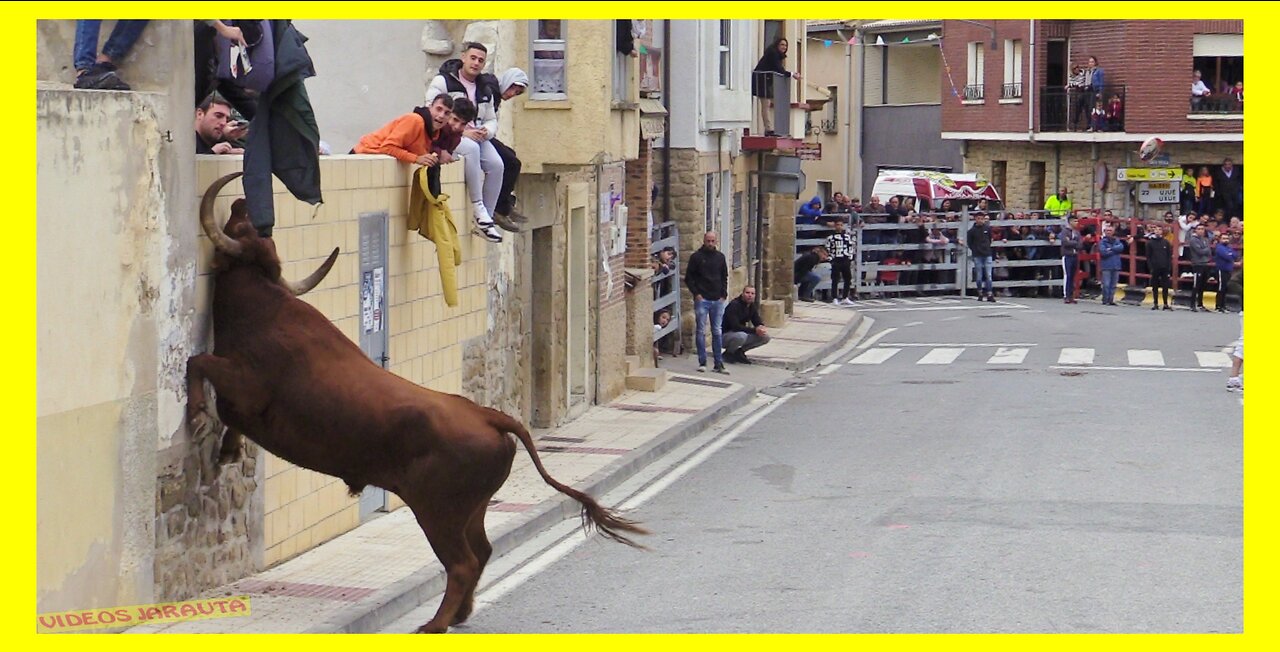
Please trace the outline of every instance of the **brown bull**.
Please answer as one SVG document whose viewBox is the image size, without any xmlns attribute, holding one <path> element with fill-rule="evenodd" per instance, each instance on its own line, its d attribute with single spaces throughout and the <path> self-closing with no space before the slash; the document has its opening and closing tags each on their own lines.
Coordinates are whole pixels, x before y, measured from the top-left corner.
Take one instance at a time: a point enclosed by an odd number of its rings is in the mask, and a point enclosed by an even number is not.
<svg viewBox="0 0 1280 652">
<path fill-rule="evenodd" d="M 342 479 L 354 493 L 369 484 L 395 493 L 409 506 L 447 573 L 446 591 L 437 613 L 417 631 L 436 634 L 466 620 L 472 611 L 475 588 L 492 551 L 483 523 L 489 500 L 507 479 L 517 448 L 509 433 L 523 444 L 544 482 L 581 503 L 584 529 L 594 526 L 606 537 L 639 547 L 622 533 L 646 533 L 644 529 L 606 509 L 589 496 L 555 480 L 544 470 L 529 432 L 515 419 L 462 397 L 428 390 L 379 367 L 315 308 L 296 297 L 318 285 L 336 260 L 337 248 L 314 274 L 296 285 L 283 279 L 273 241 L 259 237 L 249 222 L 243 198 L 235 201 L 223 232 L 218 230 L 211 212 L 215 196 L 237 173 L 218 179 L 205 194 L 200 209 L 201 226 L 215 246 L 216 283 L 213 296 L 214 352 L 191 357 L 188 364 L 188 420 L 200 429 L 211 425 L 203 380 L 215 387 L 218 418 L 227 426 L 221 450 L 224 461 L 238 456 L 242 434 L 288 462 Z"/>
</svg>

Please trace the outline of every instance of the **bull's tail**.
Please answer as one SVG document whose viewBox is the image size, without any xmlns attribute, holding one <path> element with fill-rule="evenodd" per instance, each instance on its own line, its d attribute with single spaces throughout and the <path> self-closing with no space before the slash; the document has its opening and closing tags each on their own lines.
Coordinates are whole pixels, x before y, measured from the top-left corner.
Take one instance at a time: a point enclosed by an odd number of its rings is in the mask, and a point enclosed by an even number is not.
<svg viewBox="0 0 1280 652">
<path fill-rule="evenodd" d="M 519 421 L 501 412 L 490 410 L 490 424 L 502 432 L 511 433 L 519 439 L 530 456 L 537 471 L 544 481 L 558 491 L 574 499 L 582 505 L 581 514 L 584 530 L 590 531 L 593 526 L 604 536 L 615 541 L 637 548 L 647 549 L 622 533 L 649 534 L 647 530 L 641 527 L 635 522 L 620 516 L 613 510 L 603 507 L 589 495 L 559 482 L 550 475 L 543 466 L 530 433 Z"/>
</svg>

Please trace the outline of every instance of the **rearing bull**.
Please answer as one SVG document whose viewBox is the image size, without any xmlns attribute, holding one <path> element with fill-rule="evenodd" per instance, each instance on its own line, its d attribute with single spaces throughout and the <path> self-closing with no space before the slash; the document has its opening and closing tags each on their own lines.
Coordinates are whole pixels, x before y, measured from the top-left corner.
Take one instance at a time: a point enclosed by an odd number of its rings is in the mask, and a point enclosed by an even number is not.
<svg viewBox="0 0 1280 652">
<path fill-rule="evenodd" d="M 223 461 L 238 456 L 243 435 L 290 463 L 342 479 L 354 493 L 369 484 L 398 494 L 413 513 L 447 573 L 446 591 L 436 615 L 417 631 L 439 634 L 470 616 L 478 581 L 492 551 L 483 525 L 488 501 L 507 479 L 517 450 L 513 435 L 523 444 L 544 482 L 581 503 L 584 529 L 594 527 L 611 539 L 640 548 L 623 533 L 647 534 L 644 529 L 598 504 L 593 498 L 553 479 L 543 467 L 530 434 L 517 420 L 464 398 L 423 388 L 376 365 L 320 312 L 297 297 L 319 284 L 337 260 L 337 248 L 317 271 L 297 285 L 284 279 L 273 241 L 259 237 L 249 221 L 243 198 L 235 200 L 225 229 L 218 231 L 212 212 L 215 196 L 239 172 L 218 179 L 205 193 L 199 210 L 203 230 L 214 244 L 216 281 L 213 297 L 214 351 L 189 358 L 187 418 L 197 430 L 211 426 L 203 380 L 215 387 L 218 418 L 227 426 L 220 451 Z"/>
</svg>

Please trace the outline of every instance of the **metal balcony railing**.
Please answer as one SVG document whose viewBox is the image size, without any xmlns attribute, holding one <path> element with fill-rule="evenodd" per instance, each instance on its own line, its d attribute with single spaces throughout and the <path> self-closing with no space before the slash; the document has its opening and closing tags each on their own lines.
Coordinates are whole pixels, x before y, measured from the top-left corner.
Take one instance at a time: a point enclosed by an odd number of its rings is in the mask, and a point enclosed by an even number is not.
<svg viewBox="0 0 1280 652">
<path fill-rule="evenodd" d="M 1125 85 L 1107 85 L 1098 92 L 1088 89 L 1067 89 L 1060 87 L 1041 87 L 1039 98 L 1041 119 L 1040 132 L 1087 131 L 1124 131 L 1124 115 L 1128 105 Z M 1102 101 L 1103 116 L 1095 119 L 1092 113 L 1098 100 Z"/>
<path fill-rule="evenodd" d="M 752 93 L 757 103 L 763 98 L 767 99 L 771 98 L 773 102 L 772 113 L 772 130 L 766 130 L 763 124 L 757 124 L 758 132 L 753 129 L 753 133 L 763 134 L 767 131 L 772 131 L 772 135 L 791 138 L 791 92 L 790 75 L 766 71 L 753 71 L 752 88 Z"/>
<path fill-rule="evenodd" d="M 1022 83 L 1007 83 L 1002 85 L 1001 99 L 1019 99 L 1023 97 Z"/>
<path fill-rule="evenodd" d="M 982 101 L 984 98 L 984 85 L 980 84 L 975 85 L 968 85 L 963 88 L 963 101 Z"/>
<path fill-rule="evenodd" d="M 1213 94 L 1208 96 L 1190 98 L 1190 113 L 1195 114 L 1243 114 L 1243 102 L 1239 100 L 1232 94 Z"/>
</svg>

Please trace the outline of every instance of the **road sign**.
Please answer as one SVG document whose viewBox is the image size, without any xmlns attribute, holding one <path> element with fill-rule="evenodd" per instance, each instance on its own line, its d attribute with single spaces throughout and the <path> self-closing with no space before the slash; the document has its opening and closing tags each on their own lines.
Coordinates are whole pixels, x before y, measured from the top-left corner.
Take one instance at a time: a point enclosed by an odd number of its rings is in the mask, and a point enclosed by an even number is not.
<svg viewBox="0 0 1280 652">
<path fill-rule="evenodd" d="M 1152 204 L 1178 204 L 1179 200 L 1180 181 L 1163 181 L 1161 182 L 1141 182 L 1139 186 L 1138 199 L 1139 203 Z"/>
<path fill-rule="evenodd" d="M 800 160 L 821 160 L 822 156 L 822 147 L 821 143 L 808 143 L 806 142 L 796 147 L 795 152 L 797 156 Z"/>
<path fill-rule="evenodd" d="M 1176 167 L 1158 168 L 1117 168 L 1117 181 L 1163 181 L 1180 180 L 1182 175 L 1182 170 Z"/>
</svg>

